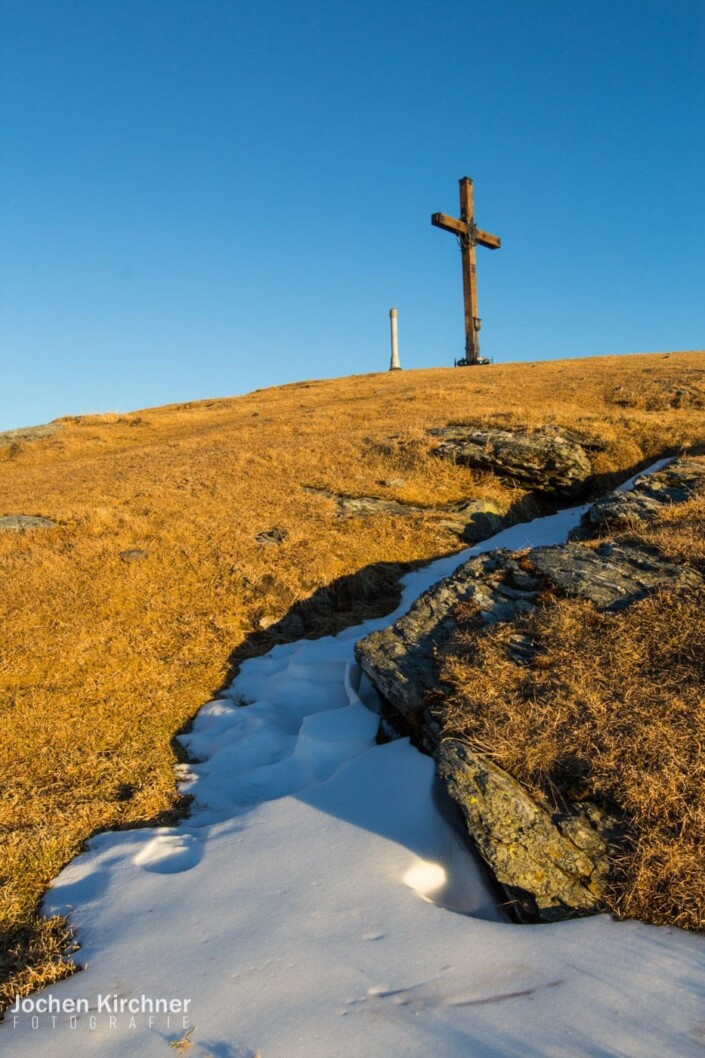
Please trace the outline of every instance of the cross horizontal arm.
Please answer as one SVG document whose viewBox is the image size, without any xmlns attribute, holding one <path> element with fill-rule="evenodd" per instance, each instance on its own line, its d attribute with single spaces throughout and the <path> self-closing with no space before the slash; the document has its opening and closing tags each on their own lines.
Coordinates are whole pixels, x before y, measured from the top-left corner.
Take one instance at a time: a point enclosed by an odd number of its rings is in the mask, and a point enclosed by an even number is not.
<svg viewBox="0 0 705 1058">
<path fill-rule="evenodd" d="M 501 239 L 494 235 L 487 233 L 480 229 L 476 229 L 475 234 L 475 238 L 477 242 L 486 247 L 492 249 L 496 249 L 501 247 Z"/>
<path fill-rule="evenodd" d="M 452 232 L 457 235 L 466 236 L 469 234 L 469 225 L 465 222 L 461 221 L 442 213 L 434 213 L 431 218 L 432 224 L 438 227 Z"/>
</svg>

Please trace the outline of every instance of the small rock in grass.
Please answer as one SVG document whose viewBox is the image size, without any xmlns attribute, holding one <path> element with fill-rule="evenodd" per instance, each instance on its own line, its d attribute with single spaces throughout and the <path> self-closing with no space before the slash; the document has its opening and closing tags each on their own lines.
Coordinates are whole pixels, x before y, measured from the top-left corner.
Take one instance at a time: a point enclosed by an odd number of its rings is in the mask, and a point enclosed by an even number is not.
<svg viewBox="0 0 705 1058">
<path fill-rule="evenodd" d="M 274 526 L 271 530 L 260 532 L 255 538 L 258 543 L 280 545 L 286 540 L 289 535 L 287 531 Z"/>
<path fill-rule="evenodd" d="M 18 515 L 7 515 L 0 518 L 0 530 L 22 532 L 30 529 L 49 528 L 53 527 L 58 524 L 54 521 L 40 516 Z"/>
<path fill-rule="evenodd" d="M 146 550 L 140 549 L 130 549 L 121 552 L 119 556 L 123 561 L 128 562 L 142 561 L 148 558 L 149 554 Z"/>
</svg>

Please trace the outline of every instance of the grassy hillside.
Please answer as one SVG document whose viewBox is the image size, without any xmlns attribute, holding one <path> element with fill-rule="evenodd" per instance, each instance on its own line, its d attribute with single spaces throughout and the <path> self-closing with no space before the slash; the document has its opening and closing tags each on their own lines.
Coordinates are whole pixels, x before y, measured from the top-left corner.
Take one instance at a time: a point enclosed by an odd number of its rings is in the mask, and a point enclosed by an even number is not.
<svg viewBox="0 0 705 1058">
<path fill-rule="evenodd" d="M 0 535 L 2 642 L 0 661 L 0 741 L 2 873 L 0 976 L 5 997 L 66 973 L 64 924 L 37 919 L 38 900 L 50 879 L 96 829 L 168 821 L 179 807 L 173 779 L 173 736 L 228 677 L 238 659 L 269 648 L 278 638 L 325 632 L 394 606 L 394 582 L 404 564 L 432 558 L 461 546 L 432 505 L 471 497 L 494 499 L 505 511 L 529 510 L 522 491 L 431 457 L 427 428 L 455 422 L 517 426 L 564 425 L 592 440 L 594 468 L 604 486 L 661 455 L 705 443 L 705 353 L 684 353 L 380 374 L 286 386 L 240 397 L 113 415 L 63 419 L 51 437 L 0 444 L 0 514 L 37 514 L 58 521 L 56 528 Z M 321 492 L 391 498 L 430 509 L 401 518 L 384 515 L 340 519 L 335 500 Z M 279 623 L 294 606 L 299 620 L 294 624 Z M 279 544 L 256 539 L 276 528 Z"/>
</svg>

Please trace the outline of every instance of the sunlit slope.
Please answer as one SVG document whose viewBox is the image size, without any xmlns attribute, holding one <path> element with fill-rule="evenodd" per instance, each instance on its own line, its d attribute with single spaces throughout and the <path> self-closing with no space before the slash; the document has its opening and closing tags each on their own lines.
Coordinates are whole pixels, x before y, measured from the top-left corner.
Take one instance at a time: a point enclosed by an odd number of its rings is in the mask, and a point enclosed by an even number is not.
<svg viewBox="0 0 705 1058">
<path fill-rule="evenodd" d="M 176 806 L 171 737 L 225 679 L 233 652 L 267 649 L 278 635 L 294 635 L 277 624 L 295 604 L 314 596 L 307 632 L 320 633 L 391 603 L 391 592 L 397 564 L 423 560 L 461 546 L 437 512 L 341 519 L 335 500 L 322 493 L 387 497 L 426 508 L 469 497 L 491 498 L 505 511 L 525 503 L 521 490 L 433 458 L 427 429 L 456 421 L 511 426 L 562 425 L 590 439 L 596 474 L 626 473 L 667 452 L 705 443 L 705 353 L 681 353 L 380 374 L 286 386 L 234 398 L 113 415 L 65 419 L 51 437 L 0 445 L 0 514 L 32 514 L 55 520 L 55 529 L 0 533 L 2 640 L 0 663 L 1 705 L 3 892 L 0 913 L 10 955 L 3 974 L 20 969 L 19 987 L 31 984 L 33 972 L 49 980 L 52 936 L 35 922 L 37 901 L 48 882 L 93 830 L 161 819 Z"/>
</svg>

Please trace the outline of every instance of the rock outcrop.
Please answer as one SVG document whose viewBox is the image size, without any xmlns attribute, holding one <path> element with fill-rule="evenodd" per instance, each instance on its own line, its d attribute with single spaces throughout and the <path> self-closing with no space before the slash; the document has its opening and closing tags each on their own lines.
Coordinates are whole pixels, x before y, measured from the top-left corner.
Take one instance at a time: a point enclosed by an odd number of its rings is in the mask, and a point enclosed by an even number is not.
<svg viewBox="0 0 705 1058">
<path fill-rule="evenodd" d="M 656 550 L 643 545 L 628 545 L 609 540 L 594 549 L 572 542 L 562 546 L 534 548 L 527 556 L 525 562 L 542 579 L 542 590 L 550 590 L 568 596 L 590 600 L 598 610 L 613 611 L 622 609 L 660 588 L 700 584 L 700 576 L 688 567 L 670 561 Z"/>
<path fill-rule="evenodd" d="M 436 754 L 437 770 L 462 812 L 475 844 L 505 893 L 508 906 L 520 921 L 556 921 L 601 910 L 601 898 L 608 872 L 609 835 L 615 828 L 615 821 L 593 806 L 561 815 L 546 804 L 538 804 L 518 782 L 484 755 L 460 740 L 450 739 L 441 742 Z"/>
<path fill-rule="evenodd" d="M 567 431 L 546 427 L 532 431 L 450 426 L 429 431 L 441 443 L 433 450 L 436 456 L 479 470 L 490 471 L 499 477 L 510 479 L 526 489 L 545 493 L 575 496 L 585 487 L 592 474 L 592 469 L 585 445 Z"/>
<path fill-rule="evenodd" d="M 439 685 L 435 656 L 457 632 L 453 612 L 457 604 L 472 602 L 482 623 L 510 621 L 532 609 L 541 591 L 591 600 L 599 610 L 615 611 L 662 587 L 700 583 L 699 575 L 689 568 L 670 561 L 652 549 L 608 541 L 593 549 L 579 543 L 536 548 L 524 554 L 500 549 L 470 558 L 454 574 L 420 596 L 408 612 L 387 629 L 374 632 L 357 643 L 355 650 L 358 663 L 388 702 L 416 729 L 423 715 L 426 693 Z"/>
<path fill-rule="evenodd" d="M 642 475 L 636 479 L 631 490 L 624 492 L 612 492 L 593 503 L 583 517 L 580 527 L 571 533 L 571 539 L 585 539 L 591 536 L 622 530 L 636 528 L 642 523 L 651 521 L 666 507 L 684 502 L 700 491 L 705 491 L 705 464 L 681 457 L 658 472 Z"/>
<path fill-rule="evenodd" d="M 471 558 L 452 575 L 421 595 L 408 612 L 388 628 L 370 634 L 355 645 L 355 653 L 359 664 L 383 696 L 413 728 L 417 728 L 424 712 L 426 693 L 438 686 L 438 674 L 435 656 L 457 631 L 452 612 L 458 604 L 472 600 L 483 620 L 488 623 L 501 620 L 512 620 L 517 614 L 531 610 L 540 584 L 539 578 L 527 576 L 507 549 L 498 549 Z"/>
<path fill-rule="evenodd" d="M 379 514 L 398 516 L 423 513 L 423 509 L 416 506 L 401 503 L 395 500 L 377 497 L 360 496 L 330 495 L 337 501 L 339 514 L 344 517 L 365 516 Z"/>
<path fill-rule="evenodd" d="M 143 549 L 137 548 L 121 551 L 118 557 L 124 562 L 130 563 L 144 561 L 149 558 L 149 552 Z"/>
<path fill-rule="evenodd" d="M 288 531 L 274 526 L 272 529 L 263 531 L 256 535 L 255 539 L 258 543 L 266 545 L 281 545 L 288 537 Z"/>
<path fill-rule="evenodd" d="M 505 520 L 496 504 L 489 500 L 469 499 L 454 503 L 444 503 L 426 507 L 403 503 L 382 497 L 360 496 L 349 496 L 307 486 L 306 491 L 317 493 L 337 502 L 339 517 L 369 516 L 383 514 L 398 517 L 412 515 L 440 515 L 439 525 L 455 532 L 467 543 L 476 543 L 493 535 L 503 527 Z"/>
<path fill-rule="evenodd" d="M 560 812 L 533 799 L 523 787 L 474 748 L 456 740 L 440 741 L 438 722 L 426 707 L 428 691 L 440 689 L 437 657 L 456 632 L 455 609 L 461 603 L 470 603 L 476 611 L 478 626 L 510 621 L 532 610 L 544 593 L 590 600 L 599 611 L 619 611 L 660 588 L 702 584 L 701 576 L 688 566 L 671 561 L 658 550 L 635 541 L 605 540 L 596 546 L 576 541 L 514 553 L 502 548 L 472 557 L 450 576 L 419 597 L 407 614 L 385 630 L 374 632 L 355 645 L 357 661 L 387 702 L 403 719 L 422 747 L 436 756 L 439 771 L 462 810 L 472 837 L 519 917 L 529 920 L 549 921 L 599 910 L 609 845 L 617 823 L 593 805 L 567 805 Z M 655 483 L 644 477 L 632 505 L 643 517 L 651 517 L 667 503 L 682 502 L 702 485 L 704 467 L 695 462 L 663 470 Z M 534 647 L 526 635 L 518 634 L 509 641 L 509 655 L 518 663 L 530 663 Z M 624 511 L 622 493 L 598 502 L 603 509 Z M 658 500 L 657 505 L 643 503 L 645 497 Z"/>
<path fill-rule="evenodd" d="M 505 525 L 505 520 L 495 504 L 487 500 L 466 500 L 440 509 L 444 512 L 444 517 L 439 524 L 456 532 L 466 543 L 473 544 L 485 539 L 497 533 Z"/>
</svg>

